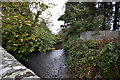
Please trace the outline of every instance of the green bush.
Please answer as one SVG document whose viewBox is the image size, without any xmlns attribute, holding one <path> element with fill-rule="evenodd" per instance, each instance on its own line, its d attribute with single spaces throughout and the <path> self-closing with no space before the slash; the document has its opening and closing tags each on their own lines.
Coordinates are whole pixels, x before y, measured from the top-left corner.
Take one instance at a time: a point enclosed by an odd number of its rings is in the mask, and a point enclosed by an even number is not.
<svg viewBox="0 0 120 80">
<path fill-rule="evenodd" d="M 35 14 L 34 14 L 30 11 L 30 7 L 29 7 L 31 3 L 25 2 L 3 2 L 2 5 L 2 12 L 4 16 L 2 18 L 2 27 L 3 25 L 2 32 L 3 42 L 3 47 L 9 52 L 15 56 L 18 60 L 26 61 L 29 59 L 25 58 L 33 52 L 35 53 L 39 52 L 38 53 L 42 52 L 43 53 L 49 50 L 53 49 L 53 44 L 57 43 L 55 42 L 56 36 L 52 34 L 50 30 L 48 29 L 44 20 L 45 19 L 40 20 L 42 21 L 38 23 L 37 19 L 33 19 L 33 15 L 34 16 L 38 15 L 37 16 L 41 15 L 42 11 L 43 11 L 48 8 L 47 7 L 47 6 L 43 4 L 40 4 L 41 10 L 39 13 L 39 15 Z"/>
<path fill-rule="evenodd" d="M 69 68 L 68 68 L 70 75 L 69 73 L 69 77 L 73 77 L 86 78 L 109 78 L 120 77 L 119 72 L 119 66 L 120 68 L 118 61 L 118 59 L 120 55 L 120 43 L 119 45 L 118 41 L 101 40 L 102 41 L 96 40 L 97 41 L 93 40 L 83 40 L 79 38 L 74 39 L 74 38 L 70 37 L 72 38 L 69 38 L 65 44 L 64 48 L 66 53 L 68 56 L 68 58 L 67 59 Z M 104 44 L 102 45 L 99 44 Z"/>
</svg>

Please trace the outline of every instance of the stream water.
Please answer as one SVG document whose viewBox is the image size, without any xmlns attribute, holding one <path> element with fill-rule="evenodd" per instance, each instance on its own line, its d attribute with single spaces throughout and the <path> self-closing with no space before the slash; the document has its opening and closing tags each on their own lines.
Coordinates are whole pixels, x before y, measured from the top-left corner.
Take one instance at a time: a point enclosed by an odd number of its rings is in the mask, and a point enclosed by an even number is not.
<svg viewBox="0 0 120 80">
<path fill-rule="evenodd" d="M 58 49 L 60 50 L 56 50 L 48 51 L 48 52 L 44 54 L 40 53 L 41 54 L 34 54 L 29 57 L 29 60 L 26 65 L 27 65 L 27 67 L 31 69 L 36 74 L 42 78 L 65 78 L 67 77 L 66 70 L 67 70 L 66 67 L 67 66 L 66 59 L 66 55 L 64 54 L 64 50 L 62 49 Z"/>
</svg>

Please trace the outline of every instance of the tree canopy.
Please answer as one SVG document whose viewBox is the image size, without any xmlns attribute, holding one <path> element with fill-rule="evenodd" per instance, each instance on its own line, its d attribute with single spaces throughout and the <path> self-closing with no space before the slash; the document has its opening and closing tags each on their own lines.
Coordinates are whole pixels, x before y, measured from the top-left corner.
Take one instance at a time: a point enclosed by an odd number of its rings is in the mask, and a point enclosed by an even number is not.
<svg viewBox="0 0 120 80">
<path fill-rule="evenodd" d="M 14 55 L 18 60 L 22 60 L 26 61 L 28 59 L 24 58 L 34 52 L 35 53 L 39 52 L 38 53 L 42 52 L 43 53 L 49 50 L 53 49 L 53 44 L 55 44 L 55 40 L 56 36 L 51 33 L 51 32 L 46 25 L 46 24 L 45 20 L 41 17 L 38 16 L 42 14 L 42 12 L 46 10 L 48 6 L 43 3 L 39 2 L 40 3 L 33 2 L 35 3 L 25 2 L 3 2 L 2 5 L 2 15 L 3 13 L 2 22 L 2 27 L 3 25 L 2 32 L 3 42 L 3 46 L 6 50 Z M 30 8 L 32 4 L 35 4 L 36 6 L 37 14 L 32 13 L 30 10 Z M 38 18 L 41 18 L 41 21 L 38 20 Z"/>
<path fill-rule="evenodd" d="M 61 16 L 60 17 L 58 20 L 61 20 L 65 22 L 65 24 L 60 26 L 63 28 L 65 29 L 63 30 L 66 30 L 69 34 L 78 33 L 82 31 L 86 31 L 101 30 L 110 30 L 112 26 L 112 22 L 113 24 L 113 30 L 115 30 L 119 29 L 119 20 L 120 14 L 119 16 L 120 10 L 119 12 L 120 6 L 119 7 L 120 3 L 120 2 L 115 2 L 115 4 L 114 4 L 111 2 L 67 2 L 66 4 L 66 8 L 65 13 Z"/>
</svg>

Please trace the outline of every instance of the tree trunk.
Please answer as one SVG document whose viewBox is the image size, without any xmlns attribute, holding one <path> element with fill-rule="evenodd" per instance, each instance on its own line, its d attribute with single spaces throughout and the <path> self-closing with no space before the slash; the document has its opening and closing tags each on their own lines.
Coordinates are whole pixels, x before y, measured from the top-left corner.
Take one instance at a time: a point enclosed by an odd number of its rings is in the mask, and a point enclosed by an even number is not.
<svg viewBox="0 0 120 80">
<path fill-rule="evenodd" d="M 113 24 L 113 30 L 119 29 L 118 28 L 117 21 L 118 23 L 117 18 L 118 18 L 117 15 L 119 11 L 119 8 L 120 2 L 116 2 L 115 7 L 114 19 Z"/>
<path fill-rule="evenodd" d="M 104 17 L 103 21 L 104 21 L 102 25 L 102 30 L 105 30 L 106 26 L 106 13 L 107 3 L 106 2 L 102 4 L 103 6 L 104 12 L 103 13 Z"/>
</svg>

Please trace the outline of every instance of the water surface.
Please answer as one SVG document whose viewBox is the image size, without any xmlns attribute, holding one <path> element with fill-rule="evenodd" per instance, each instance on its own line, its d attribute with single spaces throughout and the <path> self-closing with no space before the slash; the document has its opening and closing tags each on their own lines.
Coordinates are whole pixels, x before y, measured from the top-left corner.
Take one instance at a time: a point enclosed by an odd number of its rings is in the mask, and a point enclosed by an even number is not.
<svg viewBox="0 0 120 80">
<path fill-rule="evenodd" d="M 26 65 L 39 76 L 42 78 L 65 78 L 66 76 L 66 57 L 64 53 L 64 50 L 62 49 L 58 49 L 60 50 L 53 50 L 43 54 L 43 53 L 38 54 L 34 54 L 30 56 L 29 61 Z"/>
</svg>

